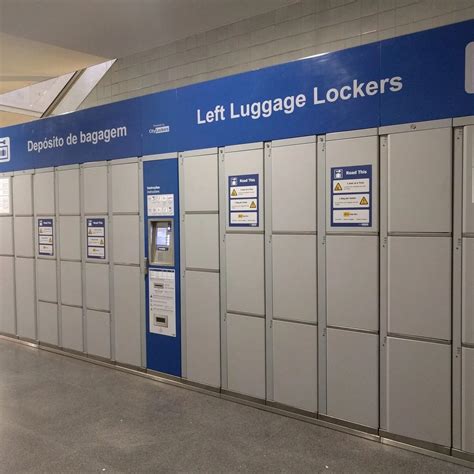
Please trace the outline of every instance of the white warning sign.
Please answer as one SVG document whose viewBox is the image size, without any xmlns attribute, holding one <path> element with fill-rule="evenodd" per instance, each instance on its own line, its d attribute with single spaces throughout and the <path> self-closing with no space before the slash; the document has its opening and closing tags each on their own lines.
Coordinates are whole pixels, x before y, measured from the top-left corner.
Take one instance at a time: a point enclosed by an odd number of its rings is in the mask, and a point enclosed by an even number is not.
<svg viewBox="0 0 474 474">
<path fill-rule="evenodd" d="M 229 226 L 234 227 L 258 227 L 259 223 L 259 210 L 258 206 L 259 194 L 259 174 L 244 175 L 229 176 L 228 181 L 228 186 Z"/>
</svg>

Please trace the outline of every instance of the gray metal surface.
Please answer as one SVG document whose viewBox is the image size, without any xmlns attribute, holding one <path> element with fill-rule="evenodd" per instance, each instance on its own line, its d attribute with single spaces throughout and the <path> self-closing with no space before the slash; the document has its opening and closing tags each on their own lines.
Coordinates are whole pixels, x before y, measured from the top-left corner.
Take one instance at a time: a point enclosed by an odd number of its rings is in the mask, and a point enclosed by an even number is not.
<svg viewBox="0 0 474 474">
<path fill-rule="evenodd" d="M 449 447 L 451 440 L 451 349 L 449 345 L 401 339 L 389 337 L 387 347 L 388 352 L 387 365 L 387 428 L 389 432 Z"/>
<path fill-rule="evenodd" d="M 97 214 L 106 214 L 108 209 L 108 205 L 107 166 L 84 166 L 83 169 L 84 191 L 83 197 L 84 203 L 84 211 L 86 215 Z"/>
<path fill-rule="evenodd" d="M 431 237 L 405 237 L 389 237 L 388 276 L 389 285 L 388 298 L 388 331 L 394 333 L 451 340 L 451 238 Z"/>
<path fill-rule="evenodd" d="M 139 228 L 140 224 L 139 219 L 139 214 L 135 215 L 114 215 L 112 219 L 113 243 L 112 249 L 113 253 L 113 259 L 116 264 L 128 264 L 139 265 L 139 243 L 140 233 Z M 114 165 L 112 169 L 116 168 Z"/>
<path fill-rule="evenodd" d="M 33 215 L 33 197 L 32 174 L 30 173 L 18 174 L 20 175 L 15 174 L 13 178 L 13 194 L 14 212 L 16 216 L 21 215 Z"/>
<path fill-rule="evenodd" d="M 474 348 L 465 348 L 462 349 L 462 359 L 463 363 L 462 374 L 463 379 L 462 390 L 462 442 L 461 449 L 467 452 L 474 453 Z"/>
<path fill-rule="evenodd" d="M 317 290 L 316 235 L 272 235 L 273 279 L 273 318 L 317 323 Z"/>
<path fill-rule="evenodd" d="M 87 307 L 91 309 L 108 311 L 110 307 L 109 298 L 109 264 L 103 264 L 87 263 L 85 267 L 86 281 L 86 295 Z"/>
<path fill-rule="evenodd" d="M 121 164 L 121 160 L 111 161 L 112 197 L 112 209 L 113 213 L 134 213 L 138 214 L 139 210 L 139 193 L 138 162 L 132 163 Z"/>
<path fill-rule="evenodd" d="M 15 258 L 15 277 L 16 295 L 17 335 L 24 338 L 36 339 L 36 322 L 35 299 L 35 262 L 33 258 Z"/>
<path fill-rule="evenodd" d="M 220 387 L 220 319 L 219 296 L 219 274 L 206 272 L 186 271 L 186 319 L 187 327 L 185 344 L 187 348 L 187 380 L 215 387 Z"/>
<path fill-rule="evenodd" d="M 187 214 L 185 217 L 185 236 L 186 268 L 201 268 L 206 269 L 219 270 L 219 218 L 218 214 Z"/>
<path fill-rule="evenodd" d="M 55 260 L 43 259 L 37 259 L 37 296 L 39 300 L 50 302 L 57 302 L 58 299 L 57 294 L 57 281 L 56 277 L 57 269 Z"/>
<path fill-rule="evenodd" d="M 60 263 L 61 269 L 61 298 L 60 300 L 62 304 L 76 306 L 82 306 L 82 287 L 81 264 L 80 262 L 63 261 Z"/>
<path fill-rule="evenodd" d="M 182 186 L 184 189 L 184 204 L 186 212 L 199 211 L 216 211 L 219 209 L 218 202 L 218 171 L 217 152 L 211 154 L 199 156 L 186 156 L 183 161 L 184 165 L 184 182 Z"/>
<path fill-rule="evenodd" d="M 114 291 L 115 335 L 115 358 L 117 362 L 132 365 L 137 367 L 141 366 L 141 332 L 143 329 L 140 323 L 140 268 L 137 266 L 128 266 L 114 265 Z"/>
<path fill-rule="evenodd" d="M 14 229 L 15 251 L 17 256 L 26 257 L 34 257 L 34 217 L 20 217 L 16 216 L 14 220 Z"/>
<path fill-rule="evenodd" d="M 9 216 L 0 216 L 0 255 L 13 255 L 14 252 L 13 247 L 13 217 Z"/>
<path fill-rule="evenodd" d="M 466 233 L 474 234 L 474 125 L 464 127 L 463 133 L 463 169 L 463 175 L 464 179 L 463 184 L 463 189 L 464 193 L 463 200 L 463 232 Z"/>
<path fill-rule="evenodd" d="M 378 230 L 378 189 L 379 185 L 378 180 L 378 136 L 367 136 L 365 137 L 353 138 L 340 140 L 326 141 L 326 204 L 327 220 L 326 227 L 327 231 L 340 232 L 365 233 Z M 330 197 L 331 191 L 331 168 L 336 167 L 355 166 L 358 165 L 372 165 L 372 226 L 368 227 L 361 227 L 343 228 L 331 226 L 331 201 Z"/>
<path fill-rule="evenodd" d="M 91 310 L 87 310 L 86 314 L 87 320 L 87 353 L 96 356 L 108 359 L 111 357 L 111 344 L 110 321 L 110 313 Z"/>
<path fill-rule="evenodd" d="M 58 346 L 58 304 L 53 303 L 38 301 L 38 311 L 37 315 L 38 321 L 38 341 Z"/>
<path fill-rule="evenodd" d="M 265 399 L 265 322 L 263 318 L 259 318 L 232 314 L 227 314 L 227 330 L 228 390 L 261 399 Z"/>
<path fill-rule="evenodd" d="M 78 167 L 77 169 L 57 170 L 58 188 L 58 208 L 61 215 L 80 215 L 80 182 L 79 184 L 80 172 Z"/>
<path fill-rule="evenodd" d="M 378 335 L 328 328 L 327 403 L 327 414 L 333 417 L 374 428 L 378 428 L 379 424 L 378 381 Z"/>
<path fill-rule="evenodd" d="M 467 343 L 474 344 L 474 238 L 463 238 L 463 289 L 462 293 L 463 297 L 462 312 L 462 329 L 463 327 L 462 338 L 463 343 Z"/>
<path fill-rule="evenodd" d="M 72 260 L 81 260 L 81 221 L 80 216 L 61 216 L 59 219 L 59 235 L 60 257 L 61 259 Z"/>
<path fill-rule="evenodd" d="M 353 236 L 331 235 L 326 237 L 327 284 L 327 323 L 331 325 L 378 331 L 379 327 L 379 275 L 378 236 Z"/>
<path fill-rule="evenodd" d="M 316 142 L 303 144 L 282 146 L 272 148 L 272 231 L 316 231 Z"/>
<path fill-rule="evenodd" d="M 83 352 L 83 313 L 82 308 L 73 307 L 65 305 L 62 305 L 61 310 L 61 339 L 63 348 L 80 352 Z"/>
<path fill-rule="evenodd" d="M 265 315 L 264 278 L 264 236 L 260 234 L 226 234 L 227 283 L 227 310 L 238 312 L 251 313 L 261 315 Z"/>
<path fill-rule="evenodd" d="M 452 232 L 452 128 L 447 128 L 401 133 L 388 136 L 388 221 L 388 232 Z"/>
<path fill-rule="evenodd" d="M 273 320 L 273 399 L 277 402 L 311 412 L 317 412 L 317 327 L 307 325 Z"/>
<path fill-rule="evenodd" d="M 14 256 L 0 256 L 0 332 L 15 335 L 15 300 L 14 271 Z"/>
<path fill-rule="evenodd" d="M 42 216 L 55 215 L 55 176 L 54 171 L 46 172 L 37 173 L 33 176 L 34 186 L 34 206 L 36 214 Z"/>
</svg>

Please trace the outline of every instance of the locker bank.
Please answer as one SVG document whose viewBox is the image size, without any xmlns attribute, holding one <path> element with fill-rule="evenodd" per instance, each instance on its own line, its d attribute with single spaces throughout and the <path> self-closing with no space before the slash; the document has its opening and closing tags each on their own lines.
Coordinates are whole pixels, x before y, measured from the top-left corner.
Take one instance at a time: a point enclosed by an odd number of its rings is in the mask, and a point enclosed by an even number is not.
<svg viewBox="0 0 474 474">
<path fill-rule="evenodd" d="M 6 336 L 128 367 L 300 417 L 346 427 L 382 440 L 400 442 L 474 462 L 474 96 L 473 92 L 474 22 L 470 21 L 69 114 L 0 130 L 0 332 Z"/>
</svg>

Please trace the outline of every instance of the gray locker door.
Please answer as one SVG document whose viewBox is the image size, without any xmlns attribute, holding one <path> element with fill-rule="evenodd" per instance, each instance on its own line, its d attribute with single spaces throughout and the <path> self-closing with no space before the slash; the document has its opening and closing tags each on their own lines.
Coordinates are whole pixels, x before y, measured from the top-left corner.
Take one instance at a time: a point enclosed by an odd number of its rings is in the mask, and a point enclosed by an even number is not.
<svg viewBox="0 0 474 474">
<path fill-rule="evenodd" d="M 185 224 L 181 226 L 181 260 L 185 270 L 182 282 L 182 329 L 184 342 L 183 353 L 183 376 L 191 381 L 219 388 L 221 384 L 220 300 L 219 222 L 218 149 L 209 149 L 183 153 L 180 157 L 180 188 L 181 222 Z"/>
<path fill-rule="evenodd" d="M 0 255 L 13 255 L 13 217 L 9 216 L 0 216 Z"/>
<path fill-rule="evenodd" d="M 112 162 L 111 170 L 112 178 L 112 207 L 113 213 L 128 213 L 139 214 L 139 171 L 137 162 L 120 164 L 120 160 Z"/>
<path fill-rule="evenodd" d="M 135 366 L 141 366 L 141 335 L 142 329 L 140 324 L 141 298 L 140 278 L 141 272 L 139 266 L 128 266 L 114 265 L 114 300 L 115 344 L 115 358 L 117 362 Z"/>
<path fill-rule="evenodd" d="M 299 324 L 274 320 L 273 325 L 273 363 L 274 401 L 290 406 L 311 412 L 317 412 L 317 327 L 313 325 Z"/>
<path fill-rule="evenodd" d="M 474 348 L 470 348 L 464 347 L 462 355 L 463 364 L 462 375 L 463 379 L 462 404 L 462 450 L 467 452 L 474 453 Z"/>
<path fill-rule="evenodd" d="M 60 258 L 66 260 L 74 260 L 81 261 L 81 244 L 80 240 L 81 236 L 80 220 L 80 216 L 61 216 L 59 219 L 59 236 Z"/>
<path fill-rule="evenodd" d="M 58 346 L 58 305 L 54 303 L 50 303 L 39 301 L 38 304 L 38 341 Z"/>
<path fill-rule="evenodd" d="M 389 134 L 388 139 L 388 232 L 451 232 L 452 228 L 451 216 L 452 212 L 452 128 L 440 128 L 436 129 Z"/>
<path fill-rule="evenodd" d="M 13 195 L 14 211 L 16 216 L 33 216 L 33 200 L 32 177 L 31 172 L 26 172 L 24 173 L 15 174 L 13 178 Z"/>
<path fill-rule="evenodd" d="M 83 352 L 83 312 L 81 308 L 62 305 L 61 314 L 62 319 L 61 324 L 61 333 L 62 347 L 68 349 L 80 352 Z"/>
<path fill-rule="evenodd" d="M 464 184 L 463 189 L 464 193 L 463 200 L 463 234 L 469 234 L 474 238 L 474 125 L 471 125 L 464 127 L 463 141 L 464 145 L 463 156 L 463 168 Z"/>
<path fill-rule="evenodd" d="M 225 264 L 223 281 L 225 285 L 223 299 L 224 332 L 223 336 L 224 349 L 223 388 L 242 394 L 264 399 L 266 394 L 265 346 L 264 226 L 264 184 L 263 161 L 263 143 L 225 147 L 224 160 L 220 168 L 221 198 L 221 228 L 226 234 L 221 244 L 221 255 Z M 229 188 L 232 184 L 230 178 L 258 174 L 257 209 L 250 220 L 255 224 L 258 215 L 258 225 L 252 225 L 247 222 L 239 222 L 240 212 L 231 215 L 230 202 L 232 198 Z M 234 226 L 242 223 L 246 226 Z"/>
<path fill-rule="evenodd" d="M 396 334 L 427 337 L 438 339 L 450 340 L 451 336 L 451 237 L 411 237 L 407 236 L 399 237 L 389 236 L 388 315 L 389 332 Z"/>
<path fill-rule="evenodd" d="M 114 262 L 117 264 L 139 265 L 140 261 L 140 252 L 139 237 L 140 233 L 139 224 L 139 214 L 135 215 L 114 215 L 113 220 L 113 254 Z"/>
<path fill-rule="evenodd" d="M 108 211 L 108 182 L 107 178 L 108 170 L 107 166 L 100 166 L 88 165 L 83 167 L 84 195 L 84 211 L 86 215 L 101 214 L 106 214 Z"/>
<path fill-rule="evenodd" d="M 41 216 L 50 216 L 55 214 L 55 178 L 54 171 L 49 171 L 45 172 L 41 171 L 37 171 L 34 176 L 34 204 L 35 214 Z"/>
<path fill-rule="evenodd" d="M 379 425 L 379 266 L 379 141 L 376 129 L 331 133 L 326 136 L 326 194 L 326 245 L 321 250 L 326 256 L 326 322 L 327 326 L 326 351 L 326 415 L 349 422 L 377 429 Z M 348 208 L 354 208 L 354 204 L 342 204 L 347 197 L 342 196 L 339 205 L 336 200 L 337 183 L 332 182 L 342 172 L 343 177 L 355 167 L 363 168 L 364 172 L 369 165 L 371 169 L 370 195 L 366 192 L 367 186 L 365 175 L 355 176 L 363 185 L 364 194 L 371 207 L 370 223 L 366 221 L 354 226 L 352 222 L 340 221 L 340 212 Z M 342 183 L 347 192 L 356 192 L 360 184 L 349 181 Z"/>
<path fill-rule="evenodd" d="M 56 260 L 38 259 L 37 262 L 37 292 L 39 300 L 49 302 L 57 302 L 57 277 Z"/>
<path fill-rule="evenodd" d="M 110 307 L 109 298 L 109 264 L 104 264 L 86 263 L 86 295 L 87 307 L 90 309 L 109 311 Z"/>
<path fill-rule="evenodd" d="M 464 238 L 463 251 L 463 302 L 462 306 L 463 318 L 462 329 L 463 327 L 462 342 L 465 343 L 474 344 L 474 238 Z"/>
<path fill-rule="evenodd" d="M 265 399 L 265 346 L 264 342 L 265 334 L 265 320 L 262 318 L 246 316 L 238 314 L 227 314 L 227 343 L 228 373 L 228 390 L 262 399 Z"/>
<path fill-rule="evenodd" d="M 34 221 L 33 217 L 15 217 L 14 222 L 14 228 L 15 250 L 16 255 L 22 257 L 34 257 Z"/>
<path fill-rule="evenodd" d="M 81 262 L 63 261 L 61 263 L 61 303 L 65 305 L 69 305 L 81 307 L 82 305 L 82 281 Z"/>
<path fill-rule="evenodd" d="M 347 421 L 374 428 L 378 428 L 379 411 L 378 394 L 378 335 L 374 334 L 328 328 L 327 379 L 327 415 Z"/>
<path fill-rule="evenodd" d="M 378 295 L 379 291 L 378 248 L 378 236 L 358 236 L 328 235 L 326 249 L 327 269 L 327 324 L 339 327 L 377 331 L 379 327 L 379 300 Z"/>
<path fill-rule="evenodd" d="M 0 256 L 0 332 L 6 333 L 11 335 L 15 335 L 15 303 L 14 270 L 14 258 L 11 256 Z"/>
<path fill-rule="evenodd" d="M 15 271 L 16 300 L 17 318 L 17 336 L 32 339 L 36 339 L 36 323 L 35 300 L 35 261 L 31 258 L 16 258 L 15 261 L 16 266 Z"/>
<path fill-rule="evenodd" d="M 389 337 L 387 345 L 388 354 L 387 385 L 388 408 L 387 417 L 388 430 L 392 433 L 445 446 L 450 446 L 451 438 L 451 345 L 420 341 L 408 340 Z"/>
<path fill-rule="evenodd" d="M 58 185 L 58 207 L 60 215 L 80 215 L 80 172 L 78 167 L 74 169 L 57 170 Z"/>
<path fill-rule="evenodd" d="M 194 271 L 186 270 L 186 320 L 187 378 L 192 381 L 215 387 L 220 387 L 220 336 L 219 313 L 219 273 Z"/>
<path fill-rule="evenodd" d="M 111 343 L 110 320 L 110 313 L 91 310 L 87 310 L 86 314 L 87 322 L 87 353 L 89 354 L 107 359 L 111 359 Z"/>
</svg>

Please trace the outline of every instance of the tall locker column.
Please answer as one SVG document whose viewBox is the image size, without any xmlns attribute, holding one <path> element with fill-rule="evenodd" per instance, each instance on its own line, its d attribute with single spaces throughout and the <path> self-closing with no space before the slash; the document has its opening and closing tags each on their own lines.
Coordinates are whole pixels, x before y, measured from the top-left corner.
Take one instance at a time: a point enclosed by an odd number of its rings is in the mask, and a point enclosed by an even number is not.
<svg viewBox="0 0 474 474">
<path fill-rule="evenodd" d="M 55 172 L 51 169 L 41 169 L 35 171 L 34 178 L 35 244 L 36 267 L 37 315 L 38 332 L 37 337 L 39 342 L 59 346 L 58 290 L 57 247 L 56 239 L 57 237 L 56 220 Z"/>
<path fill-rule="evenodd" d="M 112 343 L 116 362 L 127 365 L 138 367 L 144 365 L 142 358 L 142 332 L 146 331 L 142 312 L 142 274 L 140 264 L 141 247 L 143 240 L 141 233 L 139 195 L 139 163 L 137 158 L 120 160 L 111 161 L 109 167 L 109 195 L 111 215 L 112 241 L 110 256 L 112 260 L 111 270 L 113 311 L 113 336 Z"/>
<path fill-rule="evenodd" d="M 451 445 L 451 391 L 452 211 L 452 130 L 450 120 L 397 126 L 381 129 L 382 136 L 383 184 L 383 206 L 382 210 L 384 247 L 381 256 L 382 260 L 383 302 L 382 311 L 383 325 L 386 331 L 384 335 L 383 398 L 381 427 L 383 431 L 399 437 L 437 445 L 442 449 Z"/>
<path fill-rule="evenodd" d="M 33 197 L 33 171 L 15 172 L 13 179 L 13 190 L 14 232 L 16 308 L 17 314 L 17 337 L 33 340 L 37 340 L 36 300 L 35 251 Z"/>
<path fill-rule="evenodd" d="M 83 294 L 85 307 L 85 349 L 88 354 L 99 358 L 112 359 L 111 332 L 110 277 L 109 263 L 111 247 L 109 239 L 108 175 L 108 167 L 106 162 L 96 162 L 82 165 L 82 193 L 84 221 L 83 226 L 83 280 L 84 290 Z"/>
<path fill-rule="evenodd" d="M 0 333 L 11 335 L 16 335 L 15 283 L 15 269 L 13 227 L 12 181 L 13 173 L 0 174 Z"/>
<path fill-rule="evenodd" d="M 349 423 L 365 426 L 368 430 L 377 430 L 379 422 L 378 376 L 379 320 L 378 250 L 379 210 L 378 196 L 379 156 L 377 129 L 330 134 L 326 136 L 326 288 L 327 356 L 327 416 Z"/>
<path fill-rule="evenodd" d="M 221 209 L 225 209 L 225 213 L 221 213 L 221 259 L 222 265 L 221 306 L 223 353 L 222 387 L 229 391 L 261 399 L 266 398 L 265 347 L 265 305 L 264 260 L 264 190 L 263 143 L 252 144 L 226 147 L 220 158 L 220 187 Z"/>
<path fill-rule="evenodd" d="M 265 201 L 266 255 L 267 361 L 267 400 L 313 413 L 317 412 L 317 332 L 316 193 L 316 136 L 267 143 L 265 150 Z"/>
<path fill-rule="evenodd" d="M 83 335 L 83 296 L 81 259 L 82 257 L 81 236 L 82 229 L 81 218 L 80 180 L 80 170 L 78 164 L 56 168 L 57 192 L 57 207 L 58 221 L 57 228 L 58 236 L 57 241 L 58 253 L 60 261 L 60 312 L 61 346 L 65 349 L 80 352 L 84 352 Z"/>
<path fill-rule="evenodd" d="M 461 450 L 470 453 L 472 461 L 474 454 L 474 117 L 470 117 L 468 121 L 469 125 L 464 126 L 462 130 L 463 142 L 462 152 L 463 160 L 463 194 L 462 217 L 462 253 L 463 257 L 462 266 L 462 330 L 461 343 L 462 347 L 461 406 Z"/>
<path fill-rule="evenodd" d="M 181 257 L 182 272 L 181 301 L 182 328 L 184 341 L 183 347 L 183 376 L 190 381 L 218 388 L 221 383 L 220 335 L 219 214 L 218 158 L 217 148 L 183 152 L 180 156 L 180 163 Z"/>
</svg>

